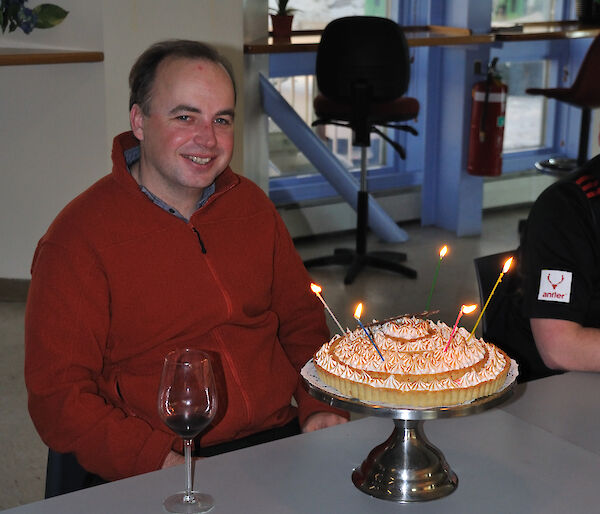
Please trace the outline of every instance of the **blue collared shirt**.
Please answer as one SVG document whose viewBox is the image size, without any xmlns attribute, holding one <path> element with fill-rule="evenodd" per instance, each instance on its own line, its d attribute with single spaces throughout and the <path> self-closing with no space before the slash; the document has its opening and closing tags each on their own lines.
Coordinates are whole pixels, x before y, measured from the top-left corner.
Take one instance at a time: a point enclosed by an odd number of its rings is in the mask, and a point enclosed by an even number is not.
<svg viewBox="0 0 600 514">
<path fill-rule="evenodd" d="M 141 191 L 156 205 L 164 210 L 185 221 L 190 221 L 185 217 L 179 211 L 171 206 L 155 195 L 144 186 L 143 185 L 139 185 Z M 140 159 L 140 147 L 138 146 L 125 150 L 124 155 L 128 169 L 131 174 L 131 166 Z M 200 198 L 195 209 L 201 208 L 215 191 L 215 184 L 214 182 L 204 189 Z"/>
</svg>

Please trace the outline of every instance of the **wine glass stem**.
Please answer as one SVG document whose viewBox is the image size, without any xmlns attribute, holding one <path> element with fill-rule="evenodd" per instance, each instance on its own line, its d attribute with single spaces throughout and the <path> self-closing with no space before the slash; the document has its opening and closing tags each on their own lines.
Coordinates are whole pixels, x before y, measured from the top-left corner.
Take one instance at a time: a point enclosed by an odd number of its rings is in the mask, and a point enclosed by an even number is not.
<svg viewBox="0 0 600 514">
<path fill-rule="evenodd" d="M 192 492 L 192 451 L 193 439 L 184 439 L 184 450 L 186 473 L 186 488 L 184 497 L 183 501 L 187 503 L 193 503 L 195 499 Z"/>
</svg>

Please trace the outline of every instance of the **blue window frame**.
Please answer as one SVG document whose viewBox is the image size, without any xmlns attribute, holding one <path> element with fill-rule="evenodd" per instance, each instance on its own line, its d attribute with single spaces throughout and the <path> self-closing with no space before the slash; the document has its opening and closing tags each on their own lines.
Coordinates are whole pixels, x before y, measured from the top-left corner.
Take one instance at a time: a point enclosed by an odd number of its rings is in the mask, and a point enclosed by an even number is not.
<svg viewBox="0 0 600 514">
<path fill-rule="evenodd" d="M 420 104 L 420 113 L 415 126 L 419 133 L 417 137 L 398 131 L 392 131 L 391 135 L 407 149 L 407 159 L 403 162 L 388 144 L 386 165 L 370 168 L 369 172 L 368 189 L 373 192 L 422 185 L 427 158 L 425 143 L 426 139 L 435 140 L 439 123 L 439 107 L 443 99 L 443 83 L 453 78 L 439 76 L 443 52 L 435 47 L 411 47 L 410 51 L 413 58 L 410 85 L 406 95 L 417 98 Z M 563 39 L 527 42 L 495 43 L 489 45 L 489 60 L 497 56 L 500 62 L 548 61 L 548 87 L 556 87 L 570 84 L 590 43 L 590 39 L 572 40 Z M 544 142 L 539 148 L 508 152 L 503 155 L 503 173 L 512 173 L 532 168 L 535 161 L 562 154 L 576 155 L 579 130 L 579 111 L 550 100 L 546 105 Z M 293 176 L 271 178 L 269 182 L 269 194 L 274 203 L 278 205 L 308 201 L 324 201 L 338 195 L 319 173 Z M 446 17 L 446 11 L 461 3 L 457 1 L 442 2 L 435 0 L 426 1 L 413 1 L 399 3 L 396 19 L 403 25 L 443 24 Z M 270 55 L 269 76 L 276 77 L 314 74 L 315 53 L 288 53 Z M 562 13 L 573 13 L 572 3 L 566 0 L 559 5 Z M 569 70 L 571 80 L 566 84 L 561 84 L 560 79 L 565 69 Z M 457 144 L 466 144 L 457 133 Z M 570 18 L 569 14 L 563 14 L 562 19 Z"/>
<path fill-rule="evenodd" d="M 572 83 L 591 41 L 588 37 L 580 39 L 566 39 L 523 42 L 511 42 L 496 46 L 491 49 L 491 58 L 498 57 L 501 62 L 508 62 L 545 61 L 548 65 L 547 83 L 541 87 L 569 87 Z M 514 152 L 504 152 L 503 157 L 503 173 L 509 173 L 516 172 L 531 168 L 533 162 L 559 155 L 576 156 L 579 136 L 580 110 L 554 100 L 546 101 L 544 136 L 544 141 L 538 148 Z"/>
<path fill-rule="evenodd" d="M 369 166 L 368 187 L 370 191 L 387 190 L 420 185 L 422 181 L 424 157 L 423 133 L 425 126 L 423 121 L 425 117 L 420 115 L 416 123 L 411 123 L 420 134 L 416 137 L 400 131 L 392 130 L 388 133 L 396 141 L 407 149 L 407 158 L 404 162 L 391 147 L 386 144 L 386 165 Z M 269 195 L 276 205 L 312 200 L 324 200 L 330 198 L 337 198 L 337 193 L 319 173 L 269 178 Z M 269 60 L 269 78 L 304 75 L 314 75 L 316 53 L 291 53 L 287 54 L 271 54 Z M 411 80 L 407 95 L 417 98 L 422 106 L 426 104 L 425 100 L 427 60 L 425 49 L 411 49 L 414 59 L 411 71 Z M 404 18 L 415 20 L 416 11 L 422 14 L 428 10 L 424 8 L 428 2 L 403 2 L 401 6 L 394 2 L 398 13 L 397 19 Z M 373 140 L 372 145 L 383 144 L 383 141 Z M 359 170 L 352 171 L 358 180 Z"/>
</svg>

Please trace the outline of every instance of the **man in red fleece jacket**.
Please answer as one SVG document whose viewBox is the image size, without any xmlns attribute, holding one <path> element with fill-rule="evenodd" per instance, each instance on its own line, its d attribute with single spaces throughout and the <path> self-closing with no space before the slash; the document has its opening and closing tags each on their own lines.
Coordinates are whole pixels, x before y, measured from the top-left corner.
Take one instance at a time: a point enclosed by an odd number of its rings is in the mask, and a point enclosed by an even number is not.
<svg viewBox="0 0 600 514">
<path fill-rule="evenodd" d="M 140 56 L 130 73 L 130 131 L 114 138 L 112 171 L 72 201 L 57 217 L 39 243 L 34 258 L 26 315 L 26 348 L 25 371 L 30 413 L 43 442 L 58 452 L 74 453 L 83 468 L 109 481 L 182 463 L 180 439 L 161 422 L 157 410 L 157 395 L 163 358 L 171 349 L 187 346 L 208 351 L 216 374 L 219 409 L 211 426 L 197 438 L 200 454 L 209 455 L 231 441 L 254 441 L 297 420 L 304 433 L 347 421 L 347 415 L 311 398 L 300 385 L 299 369 L 329 336 L 321 303 L 309 290 L 310 279 L 279 216 L 265 194 L 254 184 L 229 169 L 233 148 L 235 86 L 230 66 L 213 48 L 198 42 L 175 40 L 155 44 Z"/>
</svg>

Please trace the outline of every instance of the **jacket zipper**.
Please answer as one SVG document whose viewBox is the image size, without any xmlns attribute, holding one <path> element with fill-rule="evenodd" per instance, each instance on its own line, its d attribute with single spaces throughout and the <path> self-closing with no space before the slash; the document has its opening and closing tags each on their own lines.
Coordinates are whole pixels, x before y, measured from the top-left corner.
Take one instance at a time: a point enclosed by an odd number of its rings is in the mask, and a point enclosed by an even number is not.
<svg viewBox="0 0 600 514">
<path fill-rule="evenodd" d="M 198 231 L 195 227 L 192 227 L 192 229 L 196 235 L 200 244 L 202 253 L 205 254 L 207 253 L 206 248 Z"/>
</svg>

